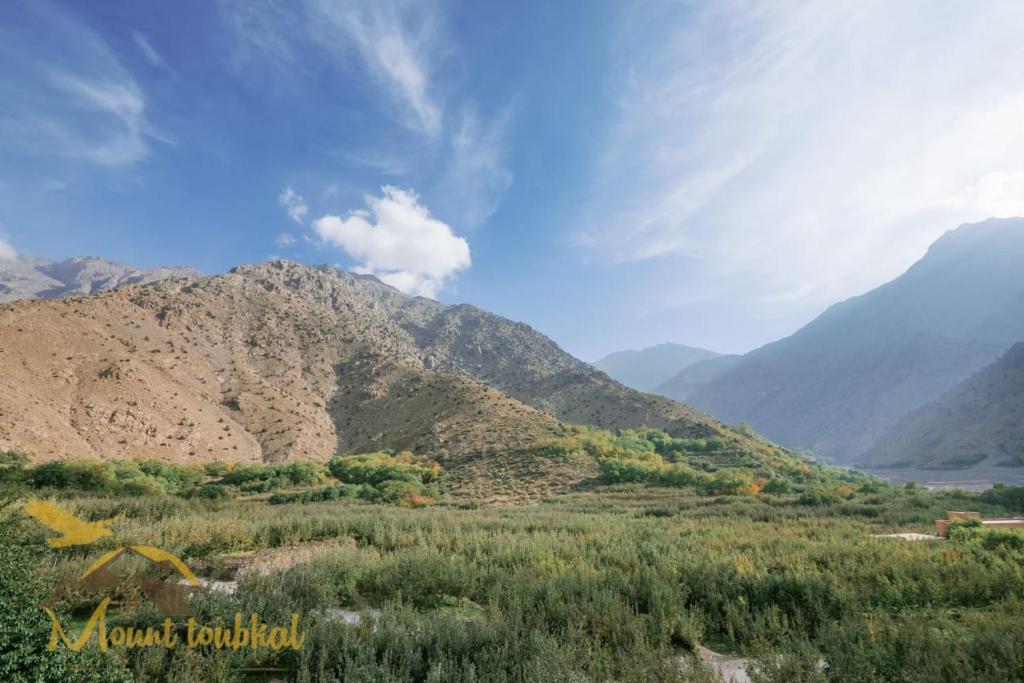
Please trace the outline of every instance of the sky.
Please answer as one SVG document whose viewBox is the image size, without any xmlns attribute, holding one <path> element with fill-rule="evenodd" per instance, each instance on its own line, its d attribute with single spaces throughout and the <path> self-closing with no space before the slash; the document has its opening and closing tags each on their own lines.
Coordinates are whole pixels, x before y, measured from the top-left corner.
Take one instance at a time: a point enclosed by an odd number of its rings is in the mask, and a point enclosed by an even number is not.
<svg viewBox="0 0 1024 683">
<path fill-rule="evenodd" d="M 373 274 L 405 292 L 480 307 L 532 325 L 582 359 L 669 341 L 740 353 L 791 333 L 835 302 L 868 290 L 904 272 L 945 230 L 986 217 L 1024 215 L 1024 2 L 938 0 L 798 2 L 515 2 L 195 0 L 0 4 L 0 257 L 98 255 L 142 266 L 190 265 L 211 274 L 276 257 Z"/>
</svg>

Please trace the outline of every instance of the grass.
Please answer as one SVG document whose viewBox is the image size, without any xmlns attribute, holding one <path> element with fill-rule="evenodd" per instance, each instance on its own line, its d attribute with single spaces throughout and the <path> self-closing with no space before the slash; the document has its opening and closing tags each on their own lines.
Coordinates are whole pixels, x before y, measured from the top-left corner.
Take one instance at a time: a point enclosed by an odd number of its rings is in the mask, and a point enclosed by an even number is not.
<svg viewBox="0 0 1024 683">
<path fill-rule="evenodd" d="M 976 509 L 988 515 L 1012 514 L 1013 492 L 985 496 L 882 486 L 838 496 L 810 497 L 804 492 L 708 496 L 689 488 L 661 488 L 632 484 L 555 497 L 533 506 L 464 508 L 451 503 L 418 510 L 349 499 L 303 504 L 243 500 L 209 501 L 168 496 L 133 498 L 73 493 L 63 503 L 89 520 L 124 514 L 114 536 L 85 548 L 46 550 L 35 522 L 19 522 L 31 537 L 22 545 L 39 548 L 47 581 L 82 568 L 102 550 L 128 541 L 161 546 L 197 566 L 216 566 L 218 557 L 312 542 L 333 542 L 309 561 L 268 575 L 244 577 L 235 596 L 207 595 L 196 604 L 203 621 L 227 621 L 236 610 L 282 621 L 293 611 L 301 613 L 308 640 L 298 653 L 132 652 L 122 663 L 140 680 L 255 680 L 253 669 L 277 669 L 275 676 L 291 680 L 422 681 L 636 681 L 709 680 L 707 671 L 678 664 L 698 643 L 759 658 L 761 680 L 910 681 L 968 680 L 1009 681 L 1024 678 L 1024 544 L 1012 533 L 959 528 L 949 542 L 910 543 L 870 537 L 876 533 L 929 530 L 946 509 Z M 345 627 L 328 615 L 339 609 L 382 609 L 380 617 Z M 59 608 L 70 617 L 92 609 L 98 596 L 84 593 L 69 597 Z M 126 612 L 121 619 L 145 619 Z"/>
</svg>

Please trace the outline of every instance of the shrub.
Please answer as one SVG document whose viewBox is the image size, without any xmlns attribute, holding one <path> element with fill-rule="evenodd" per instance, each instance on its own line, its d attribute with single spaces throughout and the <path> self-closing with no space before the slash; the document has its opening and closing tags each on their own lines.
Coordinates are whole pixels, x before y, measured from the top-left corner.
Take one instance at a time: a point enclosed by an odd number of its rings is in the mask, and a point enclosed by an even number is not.
<svg viewBox="0 0 1024 683">
<path fill-rule="evenodd" d="M 786 479 L 779 477 L 771 477 L 761 488 L 761 492 L 772 494 L 781 494 L 791 492 L 793 488 L 792 484 Z"/>
<path fill-rule="evenodd" d="M 231 494 L 225 487 L 212 484 L 207 484 L 194 489 L 188 496 L 204 500 L 226 500 L 231 498 Z"/>
<path fill-rule="evenodd" d="M 602 480 L 606 483 L 620 483 L 649 482 L 657 480 L 662 475 L 663 467 L 653 463 L 636 460 L 629 460 L 609 458 L 600 461 L 601 475 Z"/>
<path fill-rule="evenodd" d="M 35 487 L 50 487 L 64 489 L 75 489 L 85 491 L 110 491 L 114 489 L 115 478 L 114 469 L 112 465 L 98 461 L 69 461 L 65 460 L 40 464 L 30 470 L 28 474 L 28 480 Z"/>
<path fill-rule="evenodd" d="M 424 458 L 419 458 L 408 452 L 393 455 L 387 452 L 374 453 L 334 457 L 327 466 L 332 476 L 344 483 L 378 486 L 387 482 L 417 482 L 425 485 L 439 482 L 441 475 L 441 468 L 437 463 Z"/>
<path fill-rule="evenodd" d="M 25 468 L 29 463 L 28 456 L 18 452 L 12 451 L 0 452 L 0 481 L 19 481 L 24 478 Z"/>
</svg>

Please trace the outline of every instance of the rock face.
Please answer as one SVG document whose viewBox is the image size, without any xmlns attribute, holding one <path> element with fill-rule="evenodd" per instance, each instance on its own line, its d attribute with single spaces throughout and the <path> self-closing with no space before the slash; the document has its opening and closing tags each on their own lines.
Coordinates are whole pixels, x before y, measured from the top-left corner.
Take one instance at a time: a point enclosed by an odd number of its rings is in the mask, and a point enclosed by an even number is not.
<svg viewBox="0 0 1024 683">
<path fill-rule="evenodd" d="M 865 458 L 865 464 L 926 468 L 968 468 L 979 466 L 1024 467 L 1024 343 L 1017 343 L 994 363 L 981 370 L 934 401 L 913 412 L 885 434 Z"/>
<path fill-rule="evenodd" d="M 866 294 L 835 305 L 792 336 L 746 354 L 735 367 L 689 396 L 690 403 L 728 422 L 743 421 L 776 442 L 848 462 L 858 462 L 899 420 L 997 359 L 1011 344 L 1024 338 L 1024 219 L 994 219 L 950 231 L 932 245 L 925 257 L 897 279 Z"/>
<path fill-rule="evenodd" d="M 638 350 L 630 350 L 615 352 L 594 363 L 595 367 L 605 372 L 614 379 L 629 387 L 642 391 L 649 392 L 681 371 L 699 362 L 718 357 L 718 353 L 704 349 L 671 343 L 665 343 Z"/>
<path fill-rule="evenodd" d="M 390 448 L 429 452 L 457 463 L 485 451 L 533 442 L 556 434 L 559 420 L 614 427 L 659 426 L 681 435 L 706 436 L 719 428 L 712 418 L 669 400 L 632 391 L 568 354 L 533 329 L 468 306 L 445 306 L 431 300 L 407 296 L 371 277 L 280 261 L 237 268 L 221 277 L 168 279 L 146 285 L 127 285 L 95 296 L 14 302 L 0 306 L 0 450 L 16 449 L 35 459 L 152 457 L 182 461 L 218 459 L 276 461 L 291 458 L 326 459 L 337 453 Z"/>
<path fill-rule="evenodd" d="M 94 257 L 76 257 L 57 262 L 29 257 L 20 257 L 13 260 L 0 260 L 0 303 L 23 299 L 54 298 L 75 295 L 91 295 L 127 284 L 142 284 L 175 277 L 198 277 L 202 274 L 192 268 L 176 267 L 162 267 L 154 269 L 139 269 L 125 264 Z"/>
</svg>

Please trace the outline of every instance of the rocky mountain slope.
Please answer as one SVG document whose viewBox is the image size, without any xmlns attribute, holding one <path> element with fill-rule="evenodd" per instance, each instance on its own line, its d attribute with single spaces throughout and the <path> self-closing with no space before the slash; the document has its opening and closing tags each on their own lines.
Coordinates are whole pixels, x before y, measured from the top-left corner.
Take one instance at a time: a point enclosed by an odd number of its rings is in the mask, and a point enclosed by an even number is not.
<svg viewBox="0 0 1024 683">
<path fill-rule="evenodd" d="M 680 436 L 708 436 L 722 429 L 712 418 L 669 400 L 633 391 L 571 356 L 535 330 L 469 306 L 445 306 L 428 299 L 407 296 L 373 278 L 281 261 L 237 268 L 222 276 L 165 280 L 143 286 L 129 285 L 94 296 L 0 304 L 0 450 L 19 449 L 35 459 L 152 457 L 182 461 L 218 459 L 274 461 L 291 458 L 327 459 L 334 454 L 388 448 L 432 453 L 450 467 L 466 466 L 486 452 L 526 445 L 553 437 L 562 421 L 612 427 L 660 426 Z"/>
<path fill-rule="evenodd" d="M 624 385 L 642 391 L 648 392 L 686 368 L 698 362 L 719 356 L 716 352 L 675 343 L 664 343 L 638 350 L 628 350 L 612 353 L 597 361 L 593 365 Z"/>
<path fill-rule="evenodd" d="M 95 257 L 76 257 L 59 261 L 22 256 L 12 260 L 0 260 L 0 303 L 23 299 L 54 298 L 73 295 L 87 295 L 94 294 L 127 284 L 142 284 L 175 277 L 198 277 L 202 274 L 192 268 L 178 267 L 162 267 L 154 269 L 139 269 L 126 264 Z"/>
<path fill-rule="evenodd" d="M 677 374 L 654 388 L 651 393 L 668 397 L 679 402 L 685 402 L 695 393 L 739 364 L 743 356 L 731 354 L 718 356 L 697 362 L 686 367 Z"/>
<path fill-rule="evenodd" d="M 746 354 L 737 366 L 688 397 L 691 403 L 728 422 L 744 421 L 776 442 L 850 462 L 858 461 L 900 419 L 995 360 L 1008 346 L 1024 337 L 1024 219 L 994 219 L 949 231 L 932 245 L 926 256 L 897 279 L 866 294 L 835 305 L 792 336 Z"/>
<path fill-rule="evenodd" d="M 1017 343 L 995 362 L 906 417 L 884 435 L 864 459 L 864 464 L 903 467 L 934 468 L 968 468 L 976 466 L 1024 466 L 1024 343 Z"/>
</svg>

